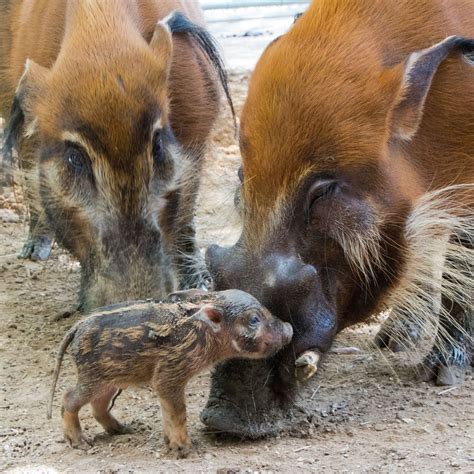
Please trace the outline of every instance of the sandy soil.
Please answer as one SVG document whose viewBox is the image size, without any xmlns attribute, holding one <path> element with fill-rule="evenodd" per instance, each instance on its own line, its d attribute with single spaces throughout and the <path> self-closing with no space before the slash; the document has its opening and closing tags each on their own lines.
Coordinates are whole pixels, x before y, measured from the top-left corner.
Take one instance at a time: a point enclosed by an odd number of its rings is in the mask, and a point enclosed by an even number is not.
<svg viewBox="0 0 474 474">
<path fill-rule="evenodd" d="M 91 416 L 88 408 L 83 410 L 82 419 L 86 433 L 95 439 L 95 445 L 87 452 L 72 450 L 62 439 L 59 406 L 59 393 L 74 381 L 72 366 L 67 356 L 64 364 L 52 421 L 46 420 L 46 404 L 55 352 L 64 332 L 74 323 L 73 319 L 54 322 L 53 317 L 74 302 L 79 282 L 79 266 L 63 250 L 55 248 L 51 259 L 43 263 L 16 260 L 16 255 L 26 234 L 27 226 L 24 218 L 14 213 L 0 209 L 0 335 L 0 471 L 5 472 L 88 472 L 111 473 L 154 472 L 467 472 L 474 472 L 474 441 L 473 380 L 470 376 L 463 386 L 449 389 L 416 382 L 415 357 L 409 354 L 386 354 L 371 348 L 370 341 L 378 326 L 352 329 L 341 334 L 336 344 L 360 347 L 361 353 L 350 355 L 330 355 L 324 367 L 302 392 L 300 402 L 309 413 L 305 421 L 288 434 L 274 438 L 251 442 L 206 432 L 198 417 L 208 394 L 209 374 L 204 374 L 191 382 L 188 389 L 189 431 L 195 443 L 195 450 L 189 459 L 176 461 L 164 453 L 161 413 L 156 399 L 149 389 L 129 390 L 120 396 L 114 409 L 115 416 L 134 427 L 134 434 L 111 438 L 103 433 Z M 203 247 L 211 242 L 232 243 L 238 234 L 239 222 L 233 204 L 239 155 L 228 115 L 224 115 L 218 126 L 203 181 L 198 218 L 199 240 Z M 231 82 L 239 108 L 243 100 L 248 77 L 244 74 L 233 74 Z M 18 191 L 16 196 L 7 193 L 0 201 L 0 207 L 22 209 Z"/>
</svg>

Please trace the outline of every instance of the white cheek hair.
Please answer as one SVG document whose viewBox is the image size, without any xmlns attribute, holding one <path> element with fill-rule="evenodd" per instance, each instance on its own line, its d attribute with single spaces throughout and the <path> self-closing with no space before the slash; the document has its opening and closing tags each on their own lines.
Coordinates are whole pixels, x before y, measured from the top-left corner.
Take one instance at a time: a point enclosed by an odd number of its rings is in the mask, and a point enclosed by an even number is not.
<svg viewBox="0 0 474 474">
<path fill-rule="evenodd" d="M 236 351 L 240 353 L 241 351 L 242 353 L 242 350 L 238 344 L 235 340 L 232 340 L 231 343 L 233 347 L 234 347 Z"/>
</svg>

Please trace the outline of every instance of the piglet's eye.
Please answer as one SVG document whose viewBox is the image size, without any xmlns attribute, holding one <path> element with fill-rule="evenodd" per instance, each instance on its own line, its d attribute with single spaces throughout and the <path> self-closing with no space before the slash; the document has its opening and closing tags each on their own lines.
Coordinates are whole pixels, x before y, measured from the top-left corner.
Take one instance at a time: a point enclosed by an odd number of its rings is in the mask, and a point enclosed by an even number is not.
<svg viewBox="0 0 474 474">
<path fill-rule="evenodd" d="M 159 165 L 163 163 L 164 159 L 164 152 L 162 138 L 160 131 L 156 131 L 153 136 L 152 145 L 152 154 L 155 165 Z"/>
<path fill-rule="evenodd" d="M 254 314 L 250 316 L 249 321 L 249 325 L 253 327 L 255 327 L 259 324 L 261 320 L 260 317 L 256 314 Z"/>
</svg>

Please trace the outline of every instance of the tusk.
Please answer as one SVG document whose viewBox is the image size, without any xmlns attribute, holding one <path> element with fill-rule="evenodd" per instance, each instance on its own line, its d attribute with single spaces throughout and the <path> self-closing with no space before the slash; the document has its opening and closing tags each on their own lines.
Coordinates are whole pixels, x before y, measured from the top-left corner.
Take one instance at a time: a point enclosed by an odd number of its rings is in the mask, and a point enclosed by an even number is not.
<svg viewBox="0 0 474 474">
<path fill-rule="evenodd" d="M 354 347 L 335 347 L 330 350 L 330 353 L 341 354 L 358 354 L 362 352 L 360 348 Z"/>
<path fill-rule="evenodd" d="M 319 361 L 321 357 L 319 353 L 314 350 L 307 350 L 301 354 L 295 362 L 295 377 L 299 382 L 303 382 L 311 378 L 317 371 Z"/>
</svg>

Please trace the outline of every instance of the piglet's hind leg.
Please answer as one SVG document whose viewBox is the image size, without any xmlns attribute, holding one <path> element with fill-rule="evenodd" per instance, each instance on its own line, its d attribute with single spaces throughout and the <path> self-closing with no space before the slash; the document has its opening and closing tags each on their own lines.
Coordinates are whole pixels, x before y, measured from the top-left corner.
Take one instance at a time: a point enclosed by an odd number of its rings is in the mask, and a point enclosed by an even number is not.
<svg viewBox="0 0 474 474">
<path fill-rule="evenodd" d="M 132 432 L 131 428 L 120 423 L 110 412 L 111 406 L 111 402 L 114 398 L 119 393 L 119 389 L 112 387 L 107 387 L 97 396 L 91 401 L 92 409 L 94 418 L 100 423 L 107 433 L 112 435 L 121 434 L 127 434 Z"/>
<path fill-rule="evenodd" d="M 64 437 L 70 444 L 74 448 L 86 450 L 92 445 L 91 441 L 83 434 L 80 423 L 78 414 L 80 409 L 91 400 L 92 397 L 91 390 L 78 385 L 74 388 L 67 391 L 63 398 L 62 412 L 63 422 Z"/>
</svg>

